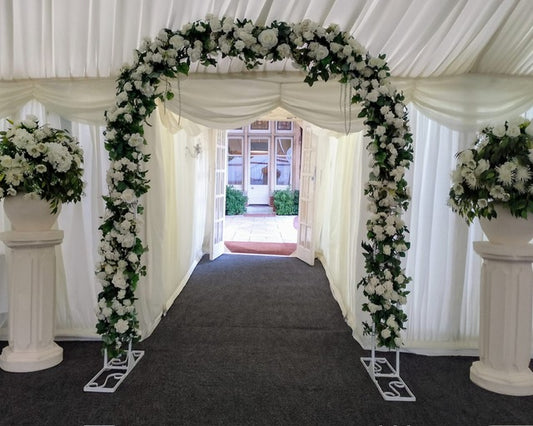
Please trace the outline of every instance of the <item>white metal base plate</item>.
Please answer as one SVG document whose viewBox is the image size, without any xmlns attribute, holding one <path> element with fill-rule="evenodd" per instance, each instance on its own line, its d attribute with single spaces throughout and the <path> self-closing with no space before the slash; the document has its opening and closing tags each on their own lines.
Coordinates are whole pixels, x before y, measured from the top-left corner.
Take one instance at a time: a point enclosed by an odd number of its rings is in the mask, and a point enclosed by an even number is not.
<svg viewBox="0 0 533 426">
<path fill-rule="evenodd" d="M 104 367 L 84 386 L 84 391 L 87 392 L 113 393 L 124 380 L 139 361 L 144 356 L 144 351 L 133 350 L 127 352 L 122 356 L 118 358 L 114 358 L 109 361 L 104 363 Z"/>
<path fill-rule="evenodd" d="M 404 402 L 416 401 L 416 397 L 414 395 L 399 375 L 386 358 L 361 357 L 361 361 L 378 389 L 384 400 L 391 401 L 406 401 Z M 373 371 L 372 373 L 372 365 L 374 366 Z"/>
</svg>

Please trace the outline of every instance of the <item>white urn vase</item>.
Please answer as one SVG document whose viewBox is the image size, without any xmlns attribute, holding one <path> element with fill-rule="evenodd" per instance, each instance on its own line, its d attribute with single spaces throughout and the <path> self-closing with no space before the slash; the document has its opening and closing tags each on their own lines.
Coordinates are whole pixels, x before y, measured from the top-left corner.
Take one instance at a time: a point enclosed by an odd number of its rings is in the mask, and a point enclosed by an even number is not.
<svg viewBox="0 0 533 426">
<path fill-rule="evenodd" d="M 63 350 L 54 342 L 55 332 L 55 306 L 56 264 L 55 247 L 63 241 L 63 231 L 51 229 L 59 213 L 51 214 L 49 203 L 43 200 L 28 199 L 20 195 L 4 199 L 4 209 L 12 225 L 12 230 L 1 233 L 0 238 L 7 246 L 8 297 L 9 314 L 8 318 L 9 346 L 3 348 L 0 358 L 0 368 L 12 372 L 27 372 L 40 370 L 52 367 L 60 363 L 63 358 Z"/>
<path fill-rule="evenodd" d="M 4 210 L 11 223 L 11 226 L 14 231 L 49 231 L 56 221 L 61 209 L 60 204 L 58 210 L 54 215 L 50 210 L 50 205 L 48 201 L 40 199 L 34 199 L 26 198 L 24 194 L 17 194 L 16 196 L 6 197 L 4 200 Z"/>
<path fill-rule="evenodd" d="M 489 221 L 485 219 L 480 220 L 482 228 L 489 240 L 474 242 L 474 249 L 483 259 L 481 274 L 479 350 L 480 359 L 472 364 L 470 371 L 470 379 L 479 386 L 491 391 L 508 395 L 533 395 L 533 373 L 529 368 L 531 356 L 532 331 L 533 277 L 532 263 L 533 259 L 533 245 L 529 243 L 533 237 L 533 220 L 514 217 L 509 211 L 499 207 L 496 218 Z"/>
<path fill-rule="evenodd" d="M 480 224 L 483 231 L 491 243 L 496 244 L 500 244 L 514 246 L 526 246 L 533 238 L 533 218 L 526 219 L 512 215 L 509 209 L 498 205 L 494 207 L 498 217 L 489 220 L 485 218 L 480 218 Z"/>
</svg>

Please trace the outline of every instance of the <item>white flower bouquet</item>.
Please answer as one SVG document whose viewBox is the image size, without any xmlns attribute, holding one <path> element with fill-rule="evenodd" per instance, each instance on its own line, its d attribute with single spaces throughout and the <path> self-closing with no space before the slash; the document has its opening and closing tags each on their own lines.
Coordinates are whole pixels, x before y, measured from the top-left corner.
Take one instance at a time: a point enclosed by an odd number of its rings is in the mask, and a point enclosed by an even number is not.
<svg viewBox="0 0 533 426">
<path fill-rule="evenodd" d="M 477 217 L 484 217 L 488 219 L 498 217 L 494 207 L 498 205 L 510 210 L 511 214 L 517 217 L 527 218 L 529 212 L 533 213 L 533 124 L 522 116 L 499 125 L 486 127 L 480 132 L 473 148 L 467 149 L 457 154 L 457 167 L 452 173 L 452 186 L 449 193 L 449 204 L 453 211 L 459 213 L 469 224 Z"/>
<path fill-rule="evenodd" d="M 39 125 L 36 116 L 29 115 L 25 120 L 16 123 L 9 121 L 13 125 L 9 130 L 0 132 L 0 199 L 9 196 L 13 196 L 23 192 L 28 198 L 39 198 L 49 202 L 52 214 L 56 212 L 61 203 L 80 201 L 83 190 L 82 174 L 83 152 L 76 139 L 70 135 L 67 131 Z"/>
</svg>

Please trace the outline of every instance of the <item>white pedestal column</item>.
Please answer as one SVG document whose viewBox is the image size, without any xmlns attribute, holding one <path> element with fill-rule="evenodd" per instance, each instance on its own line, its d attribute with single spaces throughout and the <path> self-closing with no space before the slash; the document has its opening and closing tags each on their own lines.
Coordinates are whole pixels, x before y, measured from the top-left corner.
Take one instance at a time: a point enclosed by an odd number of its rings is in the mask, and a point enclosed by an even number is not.
<svg viewBox="0 0 533 426">
<path fill-rule="evenodd" d="M 8 253 L 9 310 L 9 346 L 5 347 L 0 356 L 0 368 L 6 371 L 15 372 L 27 372 L 40 370 L 55 366 L 63 360 L 63 350 L 54 341 L 55 305 L 55 285 L 56 281 L 55 260 L 55 246 L 62 243 L 63 237 L 63 230 L 50 230 L 48 231 L 9 231 L 0 234 L 0 238 L 10 249 Z"/>
<path fill-rule="evenodd" d="M 533 395 L 533 373 L 529 368 L 531 353 L 532 330 L 533 274 L 532 266 L 533 256 L 533 245 L 519 246 L 511 246 L 481 242 L 474 242 L 474 249 L 484 259 L 481 274 L 480 310 L 480 336 L 479 340 L 480 360 L 473 363 L 470 370 L 470 379 L 481 387 L 494 392 L 510 395 Z"/>
</svg>

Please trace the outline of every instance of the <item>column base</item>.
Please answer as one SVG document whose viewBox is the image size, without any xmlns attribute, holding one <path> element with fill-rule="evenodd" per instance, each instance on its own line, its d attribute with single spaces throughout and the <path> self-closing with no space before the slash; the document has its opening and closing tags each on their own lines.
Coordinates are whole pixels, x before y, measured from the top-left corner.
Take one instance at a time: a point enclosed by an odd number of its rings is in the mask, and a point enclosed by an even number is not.
<svg viewBox="0 0 533 426">
<path fill-rule="evenodd" d="M 529 368 L 521 372 L 506 372 L 494 369 L 487 366 L 481 361 L 475 361 L 470 368 L 470 378 L 473 383 L 487 390 L 501 394 L 516 396 L 528 396 L 533 395 L 533 373 Z"/>
<path fill-rule="evenodd" d="M 11 347 L 8 346 L 4 348 L 0 356 L 0 368 L 5 371 L 12 372 L 28 372 L 37 371 L 53 367 L 62 362 L 63 358 L 63 349 L 54 342 L 42 349 L 31 351 L 13 351 Z"/>
</svg>

